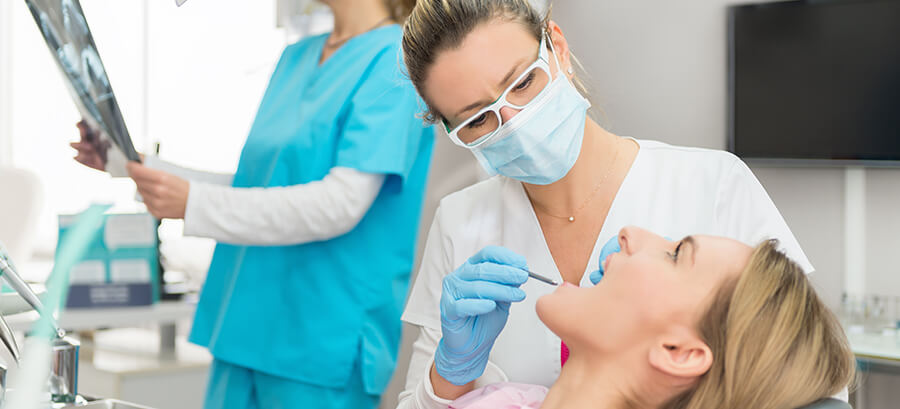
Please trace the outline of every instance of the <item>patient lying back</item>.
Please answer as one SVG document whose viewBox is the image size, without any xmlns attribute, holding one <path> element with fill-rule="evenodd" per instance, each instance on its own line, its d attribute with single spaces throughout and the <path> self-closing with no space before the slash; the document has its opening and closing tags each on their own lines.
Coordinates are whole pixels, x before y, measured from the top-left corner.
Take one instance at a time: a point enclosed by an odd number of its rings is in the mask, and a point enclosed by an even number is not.
<svg viewBox="0 0 900 409">
<path fill-rule="evenodd" d="M 568 345 L 571 354 L 555 384 L 548 390 L 542 386 L 515 384 L 498 384 L 478 389 L 452 402 L 451 409 L 568 409 L 591 408 L 706 409 L 795 409 L 836 394 L 855 380 L 855 361 L 843 332 L 833 314 L 823 305 L 801 268 L 777 250 L 777 243 L 768 240 L 754 248 L 730 239 L 707 236 L 689 236 L 676 243 L 638 228 L 623 228 L 618 237 L 622 251 L 606 258 L 603 281 L 588 289 L 566 284 L 538 300 L 537 312 L 542 321 Z"/>
</svg>

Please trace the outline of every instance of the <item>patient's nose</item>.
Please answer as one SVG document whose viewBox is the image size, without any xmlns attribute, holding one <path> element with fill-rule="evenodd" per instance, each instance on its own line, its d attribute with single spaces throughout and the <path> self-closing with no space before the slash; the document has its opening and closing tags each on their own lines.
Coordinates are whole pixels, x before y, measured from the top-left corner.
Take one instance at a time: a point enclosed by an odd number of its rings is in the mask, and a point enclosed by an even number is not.
<svg viewBox="0 0 900 409">
<path fill-rule="evenodd" d="M 621 250 L 619 251 L 625 254 L 630 255 L 635 251 L 636 242 L 637 238 L 637 228 L 633 227 L 625 227 L 620 230 L 618 237 L 619 246 Z"/>
<path fill-rule="evenodd" d="M 635 226 L 628 226 L 621 229 L 618 236 L 619 245 L 622 253 L 631 255 L 644 249 L 649 246 L 664 243 L 666 239 L 651 232 Z"/>
</svg>

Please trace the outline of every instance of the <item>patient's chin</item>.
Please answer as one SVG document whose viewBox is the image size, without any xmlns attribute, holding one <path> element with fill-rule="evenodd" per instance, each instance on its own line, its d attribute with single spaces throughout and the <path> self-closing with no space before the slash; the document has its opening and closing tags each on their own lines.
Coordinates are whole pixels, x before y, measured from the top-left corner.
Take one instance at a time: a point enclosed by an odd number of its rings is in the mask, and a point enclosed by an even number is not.
<svg viewBox="0 0 900 409">
<path fill-rule="evenodd" d="M 565 296 L 556 292 L 542 296 L 536 301 L 536 311 L 539 318 L 551 331 L 565 340 L 571 331 L 571 325 L 572 315 L 569 303 Z"/>
<path fill-rule="evenodd" d="M 559 311 L 560 307 L 557 299 L 559 295 L 553 293 L 542 296 L 537 300 L 535 309 L 540 320 L 549 328 L 555 332 L 554 326 L 559 317 Z"/>
</svg>

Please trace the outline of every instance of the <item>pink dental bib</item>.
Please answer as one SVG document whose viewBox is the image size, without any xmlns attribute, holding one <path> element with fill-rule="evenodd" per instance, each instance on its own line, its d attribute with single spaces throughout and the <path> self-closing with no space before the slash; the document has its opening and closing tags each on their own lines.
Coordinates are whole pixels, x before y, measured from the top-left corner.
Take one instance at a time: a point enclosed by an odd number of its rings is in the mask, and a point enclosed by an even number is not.
<svg viewBox="0 0 900 409">
<path fill-rule="evenodd" d="M 457 399 L 450 404 L 449 409 L 539 409 L 548 391 L 545 386 L 511 383 L 496 383 L 470 392 Z"/>
</svg>

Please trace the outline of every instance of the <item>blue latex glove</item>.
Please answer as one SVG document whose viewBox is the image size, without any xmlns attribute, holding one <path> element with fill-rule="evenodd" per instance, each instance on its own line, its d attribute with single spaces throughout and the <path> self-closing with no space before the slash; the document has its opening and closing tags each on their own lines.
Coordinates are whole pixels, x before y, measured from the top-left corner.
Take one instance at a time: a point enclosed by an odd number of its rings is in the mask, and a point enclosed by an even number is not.
<svg viewBox="0 0 900 409">
<path fill-rule="evenodd" d="M 604 274 L 604 263 L 611 254 L 620 252 L 621 250 L 618 239 L 618 234 L 609 240 L 602 248 L 599 257 L 599 265 L 598 270 L 593 271 L 589 276 L 590 281 L 595 285 L 600 282 Z M 667 240 L 671 241 L 670 237 L 663 237 Z"/>
<path fill-rule="evenodd" d="M 598 270 L 593 271 L 589 276 L 590 281 L 595 285 L 602 279 L 604 272 L 604 262 L 608 256 L 614 253 L 620 252 L 621 250 L 618 240 L 618 235 L 611 238 L 602 248 L 599 257 L 599 266 Z"/>
<path fill-rule="evenodd" d="M 510 303 L 524 300 L 526 294 L 518 287 L 528 280 L 527 267 L 525 258 L 503 247 L 490 246 L 484 248 L 456 270 L 444 278 L 440 305 L 441 315 L 442 338 L 435 352 L 435 368 L 439 375 L 455 385 L 464 385 L 483 375 L 493 343 L 507 322 Z"/>
</svg>

